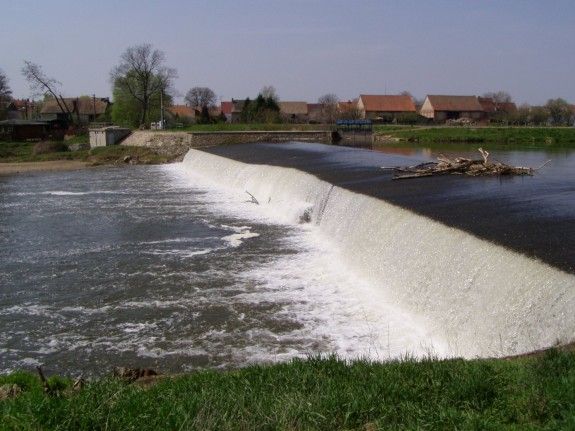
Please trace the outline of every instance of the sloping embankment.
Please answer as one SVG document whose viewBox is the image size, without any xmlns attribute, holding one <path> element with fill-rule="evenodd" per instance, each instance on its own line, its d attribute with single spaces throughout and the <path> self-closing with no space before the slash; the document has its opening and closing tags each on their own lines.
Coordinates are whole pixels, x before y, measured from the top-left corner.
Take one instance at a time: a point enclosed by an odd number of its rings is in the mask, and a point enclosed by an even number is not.
<svg viewBox="0 0 575 431">
<path fill-rule="evenodd" d="M 219 145 L 238 144 L 262 142 L 271 143 L 296 141 L 330 143 L 332 133 L 324 131 L 258 131 L 192 132 L 150 131 L 135 131 L 123 141 L 122 145 L 129 146 L 142 146 L 155 149 L 159 154 L 171 156 L 183 156 L 189 149 L 207 147 Z"/>
</svg>

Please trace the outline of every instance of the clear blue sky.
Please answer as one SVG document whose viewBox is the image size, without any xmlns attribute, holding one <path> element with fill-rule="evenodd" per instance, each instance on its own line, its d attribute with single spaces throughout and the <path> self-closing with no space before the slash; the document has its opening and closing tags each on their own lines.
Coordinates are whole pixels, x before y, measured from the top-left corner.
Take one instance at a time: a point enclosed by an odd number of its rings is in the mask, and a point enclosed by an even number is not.
<svg viewBox="0 0 575 431">
<path fill-rule="evenodd" d="M 95 1 L 65 0 L 36 1 L 24 0 L 3 0 L 0 9 L 0 67 L 8 75 L 15 97 L 27 97 L 30 92 L 20 73 L 23 61 L 29 59 L 42 65 L 46 73 L 62 81 L 64 95 L 71 96 L 85 94 L 110 95 L 109 71 L 118 61 L 120 54 L 130 45 L 149 42 L 166 53 L 167 64 L 178 69 L 177 89 L 182 93 L 194 86 L 209 86 L 224 99 L 254 96 L 263 85 L 275 85 L 281 99 L 314 101 L 323 93 L 334 92 L 344 99 L 356 97 L 360 93 L 396 93 L 407 89 L 419 98 L 427 94 L 480 94 L 487 91 L 506 90 L 519 102 L 543 103 L 550 98 L 562 97 L 575 104 L 575 3 L 571 0 L 344 0 L 196 0 L 99 0 Z"/>
</svg>

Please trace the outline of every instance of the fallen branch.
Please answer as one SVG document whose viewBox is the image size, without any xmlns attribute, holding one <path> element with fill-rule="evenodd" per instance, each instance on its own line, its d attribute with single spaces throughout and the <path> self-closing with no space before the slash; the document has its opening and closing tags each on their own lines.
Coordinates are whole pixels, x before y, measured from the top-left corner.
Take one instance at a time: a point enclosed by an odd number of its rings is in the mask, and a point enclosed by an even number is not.
<svg viewBox="0 0 575 431">
<path fill-rule="evenodd" d="M 460 157 L 453 159 L 448 158 L 443 155 L 437 156 L 437 162 L 428 162 L 413 166 L 405 167 L 381 167 L 387 170 L 393 169 L 395 172 L 393 180 L 416 178 L 451 174 L 456 175 L 483 176 L 492 175 L 533 175 L 533 172 L 545 166 L 549 161 L 536 168 L 526 167 L 515 167 L 496 161 L 489 161 L 489 152 L 479 148 L 482 159 L 469 159 Z"/>
<path fill-rule="evenodd" d="M 246 192 L 251 198 L 250 202 L 259 205 L 259 202 L 250 192 L 246 191 Z"/>
</svg>

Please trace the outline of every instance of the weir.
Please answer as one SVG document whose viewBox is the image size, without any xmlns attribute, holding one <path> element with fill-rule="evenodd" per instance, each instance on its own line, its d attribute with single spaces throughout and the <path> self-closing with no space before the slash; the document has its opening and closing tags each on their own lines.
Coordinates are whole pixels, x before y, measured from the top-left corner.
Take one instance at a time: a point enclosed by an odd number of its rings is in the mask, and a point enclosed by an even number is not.
<svg viewBox="0 0 575 431">
<path fill-rule="evenodd" d="M 386 200 L 353 191 L 294 168 L 246 163 L 198 150 L 189 150 L 182 163 L 186 170 L 212 180 L 220 186 L 235 190 L 243 196 L 247 190 L 263 205 L 268 205 L 285 221 L 293 223 L 308 220 L 316 226 L 325 240 L 338 249 L 343 264 L 386 294 L 398 307 L 408 312 L 424 324 L 434 339 L 440 340 L 447 349 L 438 353 L 446 356 L 481 357 L 514 355 L 569 342 L 575 340 L 575 274 L 457 228 L 401 207 Z"/>
</svg>

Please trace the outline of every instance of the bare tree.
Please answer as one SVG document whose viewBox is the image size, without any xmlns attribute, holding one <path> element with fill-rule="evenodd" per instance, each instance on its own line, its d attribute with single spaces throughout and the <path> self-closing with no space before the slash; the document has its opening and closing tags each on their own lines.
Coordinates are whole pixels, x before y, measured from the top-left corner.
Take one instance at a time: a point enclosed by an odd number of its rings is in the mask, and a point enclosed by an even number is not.
<svg viewBox="0 0 575 431">
<path fill-rule="evenodd" d="M 499 110 L 503 104 L 510 103 L 512 102 L 512 98 L 510 94 L 504 91 L 499 91 L 495 92 L 490 92 L 484 93 L 483 97 L 492 99 L 494 103 L 497 110 Z"/>
<path fill-rule="evenodd" d="M 551 121 L 555 125 L 569 125 L 571 121 L 572 116 L 572 112 L 571 107 L 568 102 L 561 98 L 555 99 L 550 99 L 544 107 L 548 110 Z"/>
<path fill-rule="evenodd" d="M 10 100 L 12 92 L 9 86 L 9 82 L 7 77 L 1 69 L 0 70 L 0 103 L 4 100 Z"/>
<path fill-rule="evenodd" d="M 275 88 L 274 86 L 268 85 L 269 86 L 265 86 L 261 89 L 259 94 L 265 99 L 270 99 L 277 103 L 279 102 L 279 97 Z"/>
<path fill-rule="evenodd" d="M 213 90 L 207 87 L 194 87 L 188 91 L 185 97 L 186 104 L 192 108 L 200 108 L 198 109 L 214 107 L 217 103 L 217 97 Z"/>
<path fill-rule="evenodd" d="M 151 98 L 159 94 L 163 94 L 171 89 L 174 80 L 177 76 L 176 70 L 165 66 L 165 55 L 163 51 L 153 49 L 152 44 L 143 44 L 130 47 L 122 54 L 120 64 L 114 67 L 110 74 L 110 79 L 115 87 L 131 96 L 139 104 L 141 109 L 140 118 L 140 126 L 145 126 L 150 108 L 150 102 Z"/>
<path fill-rule="evenodd" d="M 22 74 L 29 83 L 31 89 L 36 97 L 42 95 L 52 97 L 56 102 L 62 113 L 66 113 L 71 121 L 73 121 L 72 111 L 58 91 L 61 83 L 55 79 L 47 77 L 44 73 L 41 66 L 26 60 L 22 69 Z"/>
<path fill-rule="evenodd" d="M 337 119 L 338 113 L 338 107 L 339 99 L 337 95 L 333 94 L 326 94 L 318 98 L 318 102 L 321 106 L 321 113 L 322 121 L 326 123 L 333 123 Z"/>
</svg>

